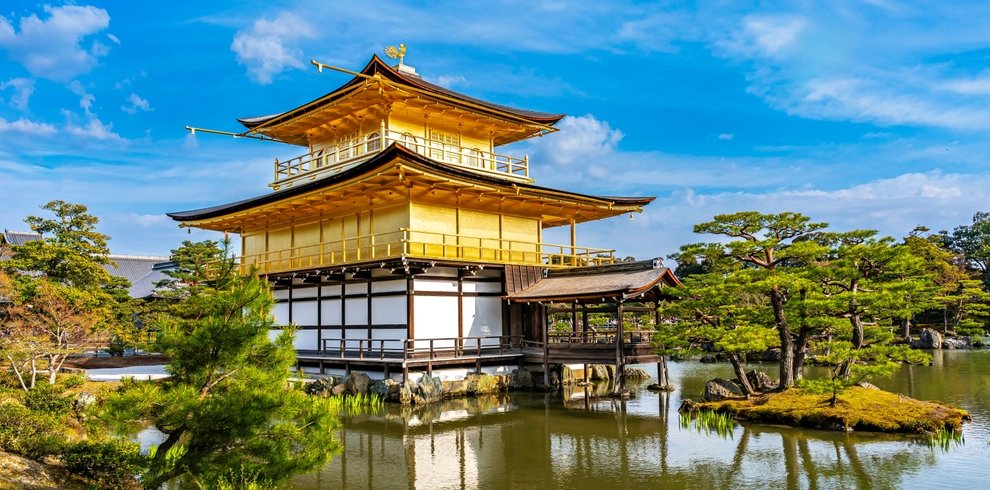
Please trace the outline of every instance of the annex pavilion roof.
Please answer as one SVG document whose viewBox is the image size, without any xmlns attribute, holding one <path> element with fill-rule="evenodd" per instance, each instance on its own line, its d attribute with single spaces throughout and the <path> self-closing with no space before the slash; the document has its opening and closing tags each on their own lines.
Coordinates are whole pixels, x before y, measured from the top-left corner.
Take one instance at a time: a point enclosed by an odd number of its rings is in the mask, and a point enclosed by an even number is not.
<svg viewBox="0 0 990 490">
<path fill-rule="evenodd" d="M 503 296 L 509 302 L 557 302 L 623 300 L 635 298 L 649 294 L 654 300 L 661 287 L 679 285 L 680 283 L 669 268 L 663 267 L 659 259 L 562 270 L 548 270 L 545 277 L 526 288 Z"/>
</svg>

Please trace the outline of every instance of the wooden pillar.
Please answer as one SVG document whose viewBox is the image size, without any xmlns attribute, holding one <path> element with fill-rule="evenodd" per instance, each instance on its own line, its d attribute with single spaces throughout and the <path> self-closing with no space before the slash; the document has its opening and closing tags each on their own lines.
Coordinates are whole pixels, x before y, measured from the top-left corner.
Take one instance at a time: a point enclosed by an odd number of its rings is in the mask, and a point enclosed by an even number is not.
<svg viewBox="0 0 990 490">
<path fill-rule="evenodd" d="M 288 294 L 288 323 L 292 325 L 293 319 L 293 287 L 294 277 L 290 275 L 289 279 Z"/>
<path fill-rule="evenodd" d="M 323 323 L 322 320 L 322 277 L 318 273 L 317 294 L 317 299 L 316 303 L 317 313 L 317 350 L 321 352 L 325 350 L 323 345 L 322 330 Z M 322 362 L 321 360 L 321 374 L 323 373 Z"/>
<path fill-rule="evenodd" d="M 581 304 L 582 318 L 582 322 L 583 342 L 587 343 L 588 341 L 587 335 L 588 331 L 588 318 L 587 305 L 583 303 Z"/>
<path fill-rule="evenodd" d="M 366 314 L 367 326 L 367 338 L 370 340 L 373 336 L 373 315 L 372 292 L 372 280 L 370 275 L 368 276 L 366 293 L 367 297 L 367 310 Z M 371 344 L 369 340 L 368 345 L 370 351 L 371 348 Z M 371 274 L 370 270 L 369 274 Z"/>
<path fill-rule="evenodd" d="M 543 310 L 543 316 L 542 335 L 544 350 L 543 356 L 544 386 L 549 386 L 549 337 L 548 333 L 549 329 L 549 306 L 539 303 L 540 306 Z"/>
<path fill-rule="evenodd" d="M 625 367 L 624 344 L 623 338 L 624 330 L 623 320 L 624 312 L 622 299 L 619 299 L 616 310 L 617 314 L 616 349 L 616 377 L 614 389 L 614 393 L 620 393 L 624 388 L 625 378 L 624 371 Z"/>
<path fill-rule="evenodd" d="M 571 265 L 577 265 L 576 260 L 576 222 L 574 218 L 570 218 L 570 242 L 572 262 Z"/>
</svg>

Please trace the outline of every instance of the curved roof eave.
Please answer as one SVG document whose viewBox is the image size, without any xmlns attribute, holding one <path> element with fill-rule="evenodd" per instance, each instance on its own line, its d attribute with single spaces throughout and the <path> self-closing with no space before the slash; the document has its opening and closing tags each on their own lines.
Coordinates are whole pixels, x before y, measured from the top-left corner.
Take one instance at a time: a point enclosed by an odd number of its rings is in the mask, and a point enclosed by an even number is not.
<svg viewBox="0 0 990 490">
<path fill-rule="evenodd" d="M 483 184 L 512 185 L 523 191 L 562 194 L 578 199 L 605 201 L 620 206 L 642 206 L 654 201 L 656 197 L 602 197 L 565 191 L 528 184 L 515 183 L 493 176 L 482 175 L 468 170 L 463 170 L 431 160 L 396 143 L 393 143 L 383 151 L 363 162 L 332 176 L 322 178 L 283 190 L 230 203 L 199 209 L 177 212 L 165 213 L 175 221 L 195 221 L 212 218 L 289 198 L 338 183 L 378 169 L 392 162 L 395 158 L 400 156 L 413 163 L 421 165 L 430 170 L 443 173 L 466 180 L 473 180 Z"/>
<path fill-rule="evenodd" d="M 560 121 L 566 115 L 520 109 L 492 103 L 468 96 L 402 73 L 396 70 L 380 59 L 376 54 L 372 58 L 360 72 L 365 75 L 383 74 L 391 81 L 401 83 L 473 104 L 489 108 L 494 111 L 506 113 L 538 124 L 553 125 Z M 277 122 L 281 119 L 291 119 L 328 104 L 339 98 L 343 90 L 361 81 L 361 77 L 354 76 L 351 80 L 325 95 L 291 110 L 266 116 L 237 118 L 237 121 L 249 129 Z"/>
</svg>

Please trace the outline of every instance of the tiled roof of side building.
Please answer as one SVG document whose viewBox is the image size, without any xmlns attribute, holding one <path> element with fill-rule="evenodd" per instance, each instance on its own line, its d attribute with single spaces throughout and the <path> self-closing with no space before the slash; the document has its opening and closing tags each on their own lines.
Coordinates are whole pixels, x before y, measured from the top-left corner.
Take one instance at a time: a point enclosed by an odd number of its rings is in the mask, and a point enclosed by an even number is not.
<svg viewBox="0 0 990 490">
<path fill-rule="evenodd" d="M 34 232 L 14 231 L 7 230 L 5 229 L 2 236 L 3 242 L 5 244 L 19 246 L 32 241 L 41 239 L 42 235 Z"/>
<path fill-rule="evenodd" d="M 146 275 L 154 268 L 155 264 L 167 261 L 169 257 L 159 256 L 127 255 L 112 254 L 109 257 L 111 263 L 104 265 L 104 268 L 114 276 L 123 277 L 133 284 Z"/>
<path fill-rule="evenodd" d="M 178 265 L 173 261 L 163 261 L 155 264 L 149 272 L 133 282 L 128 294 L 133 298 L 143 299 L 153 296 L 157 290 L 157 283 L 170 278 L 164 272 L 176 269 Z"/>
</svg>

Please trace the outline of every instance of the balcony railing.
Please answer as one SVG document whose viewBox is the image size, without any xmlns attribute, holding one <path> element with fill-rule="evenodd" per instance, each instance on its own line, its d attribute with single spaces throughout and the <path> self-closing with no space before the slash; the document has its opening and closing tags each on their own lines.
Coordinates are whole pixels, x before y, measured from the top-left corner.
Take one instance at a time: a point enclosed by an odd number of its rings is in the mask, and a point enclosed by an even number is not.
<svg viewBox="0 0 990 490">
<path fill-rule="evenodd" d="M 531 181 L 529 175 L 528 156 L 520 158 L 488 152 L 481 149 L 448 144 L 405 133 L 388 130 L 379 130 L 359 136 L 349 143 L 322 149 L 283 161 L 276 160 L 274 166 L 274 180 L 270 185 L 277 190 L 281 187 L 289 186 L 298 181 L 304 181 L 338 173 L 382 151 L 392 143 L 397 142 L 410 150 L 434 160 L 464 167 L 471 170 L 510 178 L 521 181 Z"/>
<path fill-rule="evenodd" d="M 487 263 L 529 265 L 561 268 L 614 263 L 614 250 L 512 240 L 497 238 L 486 238 L 422 231 L 404 228 L 393 232 L 374 235 L 366 235 L 334 241 L 257 254 L 248 254 L 241 258 L 241 267 L 244 272 L 256 267 L 259 274 L 266 274 L 323 267 L 329 267 L 367 261 L 403 257 L 465 261 Z"/>
</svg>

